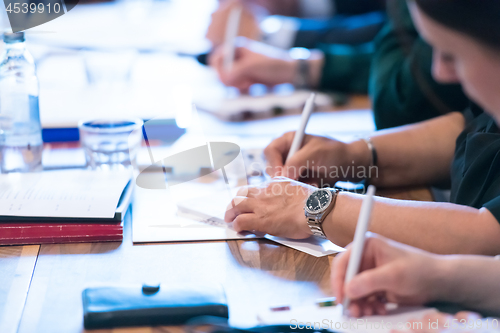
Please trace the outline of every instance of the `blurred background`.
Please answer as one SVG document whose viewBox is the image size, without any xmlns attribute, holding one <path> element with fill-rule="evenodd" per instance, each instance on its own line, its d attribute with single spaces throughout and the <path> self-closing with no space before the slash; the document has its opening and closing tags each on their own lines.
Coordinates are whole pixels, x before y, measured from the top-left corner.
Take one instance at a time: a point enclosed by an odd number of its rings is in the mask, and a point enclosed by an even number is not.
<svg viewBox="0 0 500 333">
<path fill-rule="evenodd" d="M 328 23 L 333 14 L 320 11 L 306 13 L 298 11 L 295 4 L 301 1 L 171 0 L 118 0 L 114 1 L 81 1 L 71 10 L 56 19 L 26 30 L 26 48 L 33 55 L 40 87 L 39 96 L 40 119 L 44 144 L 43 161 L 45 169 L 85 165 L 85 158 L 78 144 L 79 136 L 78 125 L 79 121 L 106 118 L 161 120 L 158 130 L 151 129 L 153 146 L 173 142 L 183 134 L 191 118 L 191 102 L 197 105 L 205 136 L 223 136 L 248 148 L 263 147 L 275 137 L 286 131 L 296 129 L 298 118 L 276 117 L 300 112 L 312 86 L 298 94 L 292 82 L 274 85 L 255 84 L 243 93 L 222 83 L 217 72 L 208 65 L 211 52 L 224 43 L 228 18 L 233 7 L 244 5 L 237 35 L 264 42 L 286 52 L 293 46 L 315 47 L 321 40 L 307 38 L 307 26 L 312 22 L 319 26 L 317 36 L 326 39 L 336 36 L 333 42 L 343 43 L 343 33 L 351 28 L 341 19 L 332 26 Z M 351 114 L 346 120 L 325 125 L 320 119 L 311 122 L 310 129 L 318 134 L 332 134 L 341 139 L 346 135 L 374 131 L 371 112 L 358 111 Z M 369 109 L 369 101 L 363 88 L 347 91 L 357 93 L 348 100 L 345 94 L 331 91 L 316 98 L 316 108 L 320 110 L 342 110 L 349 100 L 348 109 Z M 353 27 L 368 26 L 362 34 L 352 34 L 348 43 L 360 45 L 371 41 L 384 22 L 384 13 L 377 17 L 363 16 L 354 21 Z M 292 37 L 295 23 L 290 19 L 293 15 L 306 17 L 306 35 Z M 5 11 L 1 16 L 3 30 L 8 30 L 9 26 Z M 243 143 L 245 136 L 252 142 L 249 146 Z M 268 117 L 268 122 L 251 121 Z M 371 12 L 369 7 L 362 10 Z"/>
<path fill-rule="evenodd" d="M 223 88 L 205 84 L 214 81 L 216 75 L 197 62 L 195 58 L 181 54 L 197 54 L 206 51 L 211 46 L 204 36 L 210 21 L 210 14 L 217 6 L 216 0 L 167 0 L 163 1 L 143 0 L 120 0 L 109 2 L 82 1 L 72 10 L 65 15 L 26 32 L 27 47 L 35 59 L 40 86 L 40 111 L 43 128 L 64 127 L 73 127 L 79 119 L 100 116 L 140 116 L 145 119 L 167 112 L 175 112 L 171 106 L 177 87 L 185 85 L 200 93 L 199 87 L 213 87 L 216 92 Z M 4 28 L 9 26 L 4 15 L 3 20 Z"/>
</svg>

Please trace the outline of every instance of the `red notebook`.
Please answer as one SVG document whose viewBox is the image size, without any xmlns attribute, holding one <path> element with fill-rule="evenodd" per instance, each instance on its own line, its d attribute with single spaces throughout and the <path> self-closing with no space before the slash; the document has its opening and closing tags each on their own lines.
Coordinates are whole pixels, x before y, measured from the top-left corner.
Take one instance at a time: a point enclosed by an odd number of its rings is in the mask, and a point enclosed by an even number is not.
<svg viewBox="0 0 500 333">
<path fill-rule="evenodd" d="M 67 223 L 63 224 L 45 223 L 0 223 L 0 245 L 18 245 L 41 244 L 67 243 L 90 242 L 122 241 L 123 237 L 123 223 L 115 223 L 99 224 L 95 223 L 91 224 L 85 224 Z"/>
<path fill-rule="evenodd" d="M 123 241 L 123 220 L 131 202 L 134 187 L 129 184 L 124 188 L 115 211 L 115 215 L 112 219 L 102 218 L 91 219 L 87 218 L 70 218 L 30 217 L 0 216 L 0 245 L 18 245 L 41 244 L 70 243 Z"/>
</svg>

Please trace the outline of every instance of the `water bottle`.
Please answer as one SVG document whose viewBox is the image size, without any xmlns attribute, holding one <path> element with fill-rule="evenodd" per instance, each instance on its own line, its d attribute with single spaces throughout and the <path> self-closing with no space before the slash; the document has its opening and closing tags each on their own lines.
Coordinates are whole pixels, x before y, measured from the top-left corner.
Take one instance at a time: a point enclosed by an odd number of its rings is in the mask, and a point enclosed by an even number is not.
<svg viewBox="0 0 500 333">
<path fill-rule="evenodd" d="M 26 50 L 24 32 L 18 33 L 4 33 L 3 38 L 5 45 L 0 64 L 0 169 L 1 173 L 18 172 L 25 172 L 42 171 L 42 155 L 43 145 L 42 141 L 38 99 L 39 91 L 38 82 L 35 72 L 34 60 L 30 53 Z"/>
</svg>

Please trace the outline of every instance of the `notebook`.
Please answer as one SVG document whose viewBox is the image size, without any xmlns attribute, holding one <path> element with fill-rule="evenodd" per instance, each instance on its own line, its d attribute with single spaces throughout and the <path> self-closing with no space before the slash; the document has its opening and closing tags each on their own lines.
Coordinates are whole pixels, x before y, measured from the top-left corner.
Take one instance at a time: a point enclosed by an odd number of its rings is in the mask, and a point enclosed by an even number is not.
<svg viewBox="0 0 500 333">
<path fill-rule="evenodd" d="M 129 181 L 122 190 L 112 218 L 62 217 L 47 217 L 19 216 L 5 215 L 0 217 L 0 245 L 19 245 L 64 243 L 121 241 L 123 237 L 123 219 L 130 205 L 134 188 Z M 31 191 L 23 192 L 21 188 L 22 181 L 18 182 L 9 177 L 2 177 L 12 180 L 9 194 L 3 193 L 6 198 L 10 200 L 11 207 L 19 207 L 20 212 L 30 196 L 34 201 L 44 198 L 48 204 L 50 198 L 41 186 L 46 183 L 38 184 L 32 184 Z M 86 180 L 87 170 L 83 173 L 74 170 L 68 173 L 53 172 L 48 176 L 48 180 L 56 176 L 65 177 L 79 176 Z M 64 205 L 63 198 L 67 199 L 71 192 L 68 188 L 64 196 L 59 197 L 59 205 Z M 17 174 L 18 178 L 27 178 L 32 180 L 34 178 L 25 174 Z M 123 180 L 118 176 L 115 185 L 121 187 Z M 79 210 L 80 203 L 75 205 L 75 201 L 68 201 L 75 206 L 75 211 Z M 95 175 L 100 182 L 102 174 Z M 72 185 L 71 181 L 67 181 L 68 186 Z M 71 190 L 78 191 L 78 187 Z M 130 176 L 124 176 L 126 180 Z M 45 177 L 38 178 L 34 177 L 39 180 Z M 109 184 L 115 182 L 110 180 Z M 3 203 L 1 208 L 5 209 Z M 17 184 L 19 188 L 15 189 Z"/>
<path fill-rule="evenodd" d="M 76 243 L 87 242 L 99 242 L 122 241 L 123 237 L 123 222 L 105 224 L 95 223 L 88 224 L 72 223 L 59 224 L 57 223 L 4 223 L 0 224 L 0 245 L 19 245 L 42 244 Z"/>
<path fill-rule="evenodd" d="M 122 222 L 125 207 L 119 207 L 119 202 L 123 195 L 131 195 L 125 189 L 131 178 L 131 172 L 126 170 L 118 171 L 65 170 L 34 173 L 16 173 L 0 175 L 0 222 L 73 222 L 77 223 L 92 222 Z"/>
<path fill-rule="evenodd" d="M 4 216 L 0 217 L 0 245 L 19 245 L 40 244 L 106 242 L 121 241 L 123 238 L 123 220 L 131 202 L 134 188 L 129 181 L 121 193 L 114 215 L 111 219 L 107 218 L 82 218 L 60 217 L 42 217 Z M 67 177 L 68 173 L 63 175 Z"/>
</svg>

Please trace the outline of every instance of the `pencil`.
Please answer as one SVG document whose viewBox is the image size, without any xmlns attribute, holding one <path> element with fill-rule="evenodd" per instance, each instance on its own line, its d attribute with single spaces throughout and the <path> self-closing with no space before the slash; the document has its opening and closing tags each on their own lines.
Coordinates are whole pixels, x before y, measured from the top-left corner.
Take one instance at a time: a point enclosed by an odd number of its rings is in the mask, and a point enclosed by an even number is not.
<svg viewBox="0 0 500 333">
<path fill-rule="evenodd" d="M 358 219 L 353 242 L 352 245 L 352 249 L 347 268 L 344 285 L 351 281 L 354 276 L 359 272 L 364 246 L 367 231 L 369 226 L 373 204 L 373 198 L 375 191 L 375 187 L 371 184 L 368 188 L 367 193 L 362 203 Z M 346 297 L 343 302 L 343 314 L 345 315 L 350 302 L 350 300 Z"/>
<path fill-rule="evenodd" d="M 287 158 L 285 162 L 299 150 L 303 140 L 305 133 L 306 128 L 312 112 L 314 108 L 314 103 L 316 95 L 315 93 L 312 93 L 305 103 L 303 111 L 302 110 L 301 121 L 298 129 L 295 133 Z"/>
<path fill-rule="evenodd" d="M 225 72 L 229 72 L 232 68 L 234 61 L 235 53 L 236 41 L 239 31 L 241 17 L 243 8 L 241 6 L 237 6 L 231 10 L 230 14 L 229 14 L 226 26 L 224 47 L 225 49 L 223 62 L 224 70 Z"/>
</svg>

